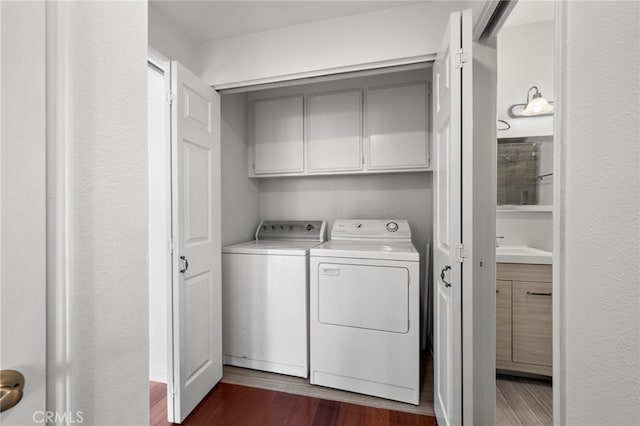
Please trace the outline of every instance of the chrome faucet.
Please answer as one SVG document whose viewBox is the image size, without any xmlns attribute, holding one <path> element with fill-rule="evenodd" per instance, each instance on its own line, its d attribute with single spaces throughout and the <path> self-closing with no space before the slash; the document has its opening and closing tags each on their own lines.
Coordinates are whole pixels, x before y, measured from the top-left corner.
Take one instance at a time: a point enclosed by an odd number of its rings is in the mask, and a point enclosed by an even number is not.
<svg viewBox="0 0 640 426">
<path fill-rule="evenodd" d="M 498 240 L 499 239 L 503 239 L 506 237 L 502 236 L 496 236 L 495 239 L 496 237 L 495 248 L 500 247 Z"/>
</svg>

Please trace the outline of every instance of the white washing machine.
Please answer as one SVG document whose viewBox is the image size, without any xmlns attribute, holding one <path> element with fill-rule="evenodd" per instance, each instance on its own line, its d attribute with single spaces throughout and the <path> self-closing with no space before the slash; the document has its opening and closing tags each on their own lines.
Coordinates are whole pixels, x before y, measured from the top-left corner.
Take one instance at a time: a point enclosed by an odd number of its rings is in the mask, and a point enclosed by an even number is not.
<svg viewBox="0 0 640 426">
<path fill-rule="evenodd" d="M 310 306 L 310 382 L 314 384 L 366 394 L 419 405 L 420 364 L 419 301 L 419 254 L 411 241 L 411 232 L 407 220 L 337 220 L 332 229 L 330 241 L 311 249 Z"/>
<path fill-rule="evenodd" d="M 222 285 L 223 351 L 225 364 L 308 378 L 309 364 L 308 349 L 309 345 L 308 328 L 309 250 L 326 240 L 326 223 L 322 221 L 262 221 L 256 231 L 255 240 L 222 248 Z"/>
</svg>

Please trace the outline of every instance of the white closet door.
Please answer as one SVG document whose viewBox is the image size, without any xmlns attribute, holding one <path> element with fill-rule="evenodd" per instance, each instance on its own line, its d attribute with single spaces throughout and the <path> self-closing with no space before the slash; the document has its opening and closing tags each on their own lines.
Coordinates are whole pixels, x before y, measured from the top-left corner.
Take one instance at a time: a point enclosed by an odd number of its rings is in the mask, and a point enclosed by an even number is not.
<svg viewBox="0 0 640 426">
<path fill-rule="evenodd" d="M 173 254 L 172 313 L 172 355 L 173 371 L 169 390 L 173 389 L 168 398 L 168 420 L 180 424 L 222 377 L 221 254 L 220 107 L 220 95 L 178 62 L 171 62 L 171 86 L 176 98 L 171 107 L 172 131 L 172 212 L 173 240 L 176 247 Z"/>
<path fill-rule="evenodd" d="M 254 160 L 253 169 L 255 174 L 303 172 L 303 96 L 297 96 L 258 100 L 253 103 L 253 148 Z"/>
<path fill-rule="evenodd" d="M 367 93 L 368 126 L 369 134 L 369 148 L 368 169 L 377 169 L 427 168 L 428 164 L 427 111 L 426 82 L 415 83 L 375 88 L 369 89 Z"/>
<path fill-rule="evenodd" d="M 308 171 L 316 172 L 362 170 L 362 138 L 361 134 L 362 124 L 361 115 L 362 93 L 359 89 L 339 92 L 315 94 L 308 96 Z"/>
</svg>

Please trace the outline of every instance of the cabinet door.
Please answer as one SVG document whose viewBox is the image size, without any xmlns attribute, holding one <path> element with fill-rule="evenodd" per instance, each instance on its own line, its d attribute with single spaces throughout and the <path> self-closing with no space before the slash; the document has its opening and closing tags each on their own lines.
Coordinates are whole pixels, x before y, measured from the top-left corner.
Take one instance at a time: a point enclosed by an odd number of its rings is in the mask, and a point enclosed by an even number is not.
<svg viewBox="0 0 640 426">
<path fill-rule="evenodd" d="M 512 353 L 512 286 L 511 281 L 502 281 L 498 280 L 496 283 L 496 360 L 511 361 Z"/>
<path fill-rule="evenodd" d="M 551 283 L 513 281 L 512 291 L 513 311 L 513 362 L 552 366 L 552 310 Z"/>
<path fill-rule="evenodd" d="M 367 116 L 369 140 L 368 169 L 389 169 L 426 168 L 428 164 L 427 115 L 426 82 L 376 88 L 372 88 L 367 91 Z"/>
<path fill-rule="evenodd" d="M 315 172 L 361 170 L 362 166 L 361 107 L 362 92 L 357 90 L 340 92 L 315 94 L 308 96 L 308 171 Z"/>
<path fill-rule="evenodd" d="M 257 100 L 253 105 L 253 169 L 255 174 L 303 172 L 303 96 L 298 96 L 277 98 Z"/>
</svg>

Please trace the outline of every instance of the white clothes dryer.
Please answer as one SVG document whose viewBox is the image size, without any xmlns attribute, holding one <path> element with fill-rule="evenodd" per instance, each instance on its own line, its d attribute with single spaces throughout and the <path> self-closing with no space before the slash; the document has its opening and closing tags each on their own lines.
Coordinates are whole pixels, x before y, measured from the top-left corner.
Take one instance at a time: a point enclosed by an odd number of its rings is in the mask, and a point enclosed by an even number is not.
<svg viewBox="0 0 640 426">
<path fill-rule="evenodd" d="M 419 405 L 420 366 L 419 299 L 419 254 L 411 241 L 411 232 L 407 220 L 337 220 L 333 227 L 330 241 L 311 249 L 310 306 L 310 382 L 314 384 L 366 394 Z"/>
<path fill-rule="evenodd" d="M 262 221 L 256 231 L 255 240 L 222 248 L 222 292 L 223 360 L 225 364 L 308 378 L 309 364 L 308 312 L 309 266 L 309 250 L 326 240 L 326 223 L 322 221 Z"/>
</svg>

